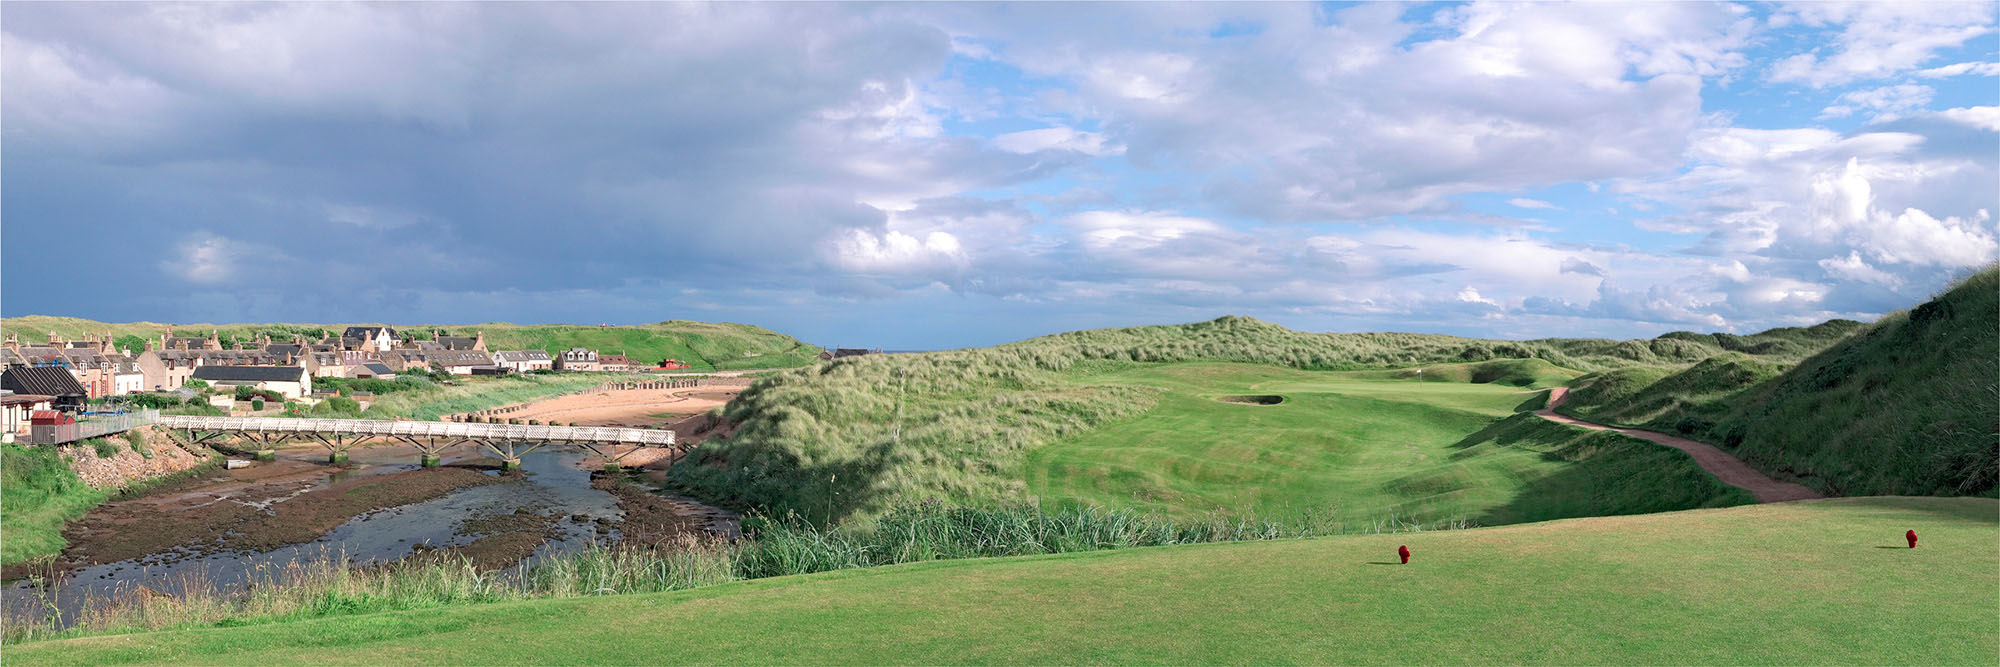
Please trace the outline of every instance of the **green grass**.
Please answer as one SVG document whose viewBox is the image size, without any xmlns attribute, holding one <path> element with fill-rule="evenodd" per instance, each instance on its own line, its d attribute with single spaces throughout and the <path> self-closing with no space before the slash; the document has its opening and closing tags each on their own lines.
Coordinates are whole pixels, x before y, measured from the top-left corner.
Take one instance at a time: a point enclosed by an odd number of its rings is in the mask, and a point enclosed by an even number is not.
<svg viewBox="0 0 2000 667">
<path fill-rule="evenodd" d="M 1789 366 L 1733 353 L 1725 353 L 1702 361 L 1679 371 L 1655 367 L 1634 367 L 1595 374 L 1576 382 L 1569 401 L 1559 411 L 1595 422 L 1685 434 L 1711 423 L 1729 411 L 1742 393 L 1778 376 Z"/>
<path fill-rule="evenodd" d="M 1351 525 L 1212 517 L 1188 521 L 1089 507 L 1048 510 L 1027 506 L 971 507 L 924 503 L 896 508 L 870 528 L 816 526 L 794 517 L 770 519 L 754 515 L 745 519 L 746 538 L 729 540 L 687 533 L 656 543 L 596 547 L 539 561 L 524 572 L 488 573 L 463 557 L 443 554 L 409 558 L 378 567 L 354 568 L 335 553 L 253 571 L 247 588 L 219 587 L 206 577 L 183 575 L 171 581 L 172 597 L 136 593 L 109 600 L 94 600 L 68 617 L 28 614 L 0 619 L 0 643 L 145 631 L 221 627 L 532 599 L 681 590 L 733 581 L 938 560 L 1082 552 L 1139 547 L 1462 528 L 1398 523 Z"/>
<path fill-rule="evenodd" d="M 1989 269 L 1970 276 L 1930 301 L 1906 312 L 1893 314 L 1793 365 L 1733 355 L 1715 357 L 1683 370 L 1631 369 L 1603 373 L 1580 382 L 1563 411 L 1579 417 L 1673 432 L 1721 446 L 1762 470 L 1777 472 L 1830 495 L 2000 495 L 2000 354 L 2000 269 Z"/>
<path fill-rule="evenodd" d="M 60 530 L 66 521 L 77 518 L 108 498 L 108 493 L 88 487 L 61 458 L 65 449 L 51 446 L 31 447 L 10 443 L 0 446 L 0 537 L 0 564 L 14 564 L 58 554 L 66 544 Z M 72 455 L 92 455 L 79 448 L 70 448 Z"/>
<path fill-rule="evenodd" d="M 973 503 L 1054 498 L 1161 509 L 1181 514 L 1216 511 L 1326 513 L 1353 518 L 1376 512 L 1422 511 L 1429 520 L 1460 510 L 1484 516 L 1531 480 L 1571 463 L 1521 454 L 1521 463 L 1469 462 L 1446 474 L 1459 478 L 1411 482 L 1388 492 L 1378 487 L 1441 462 L 1450 444 L 1541 398 L 1522 392 L 1569 380 L 1583 368 L 1632 364 L 1620 346 L 1601 341 L 1507 342 L 1412 334 L 1309 334 L 1242 317 L 1184 325 L 1074 332 L 979 350 L 854 357 L 761 378 L 729 405 L 724 417 L 739 426 L 730 437 L 707 440 L 669 473 L 678 485 L 714 502 L 781 513 L 796 512 L 824 521 L 870 516 L 893 504 L 934 498 Z M 1211 391 L 1119 376 L 1129 369 L 1229 362 L 1242 373 L 1270 372 L 1269 384 L 1226 378 Z M 1252 414 L 1199 397 L 1249 391 L 1252 384 L 1273 391 L 1297 391 L 1300 400 Z M 1722 352 L 1720 343 L 1668 339 L 1641 345 L 1646 360 Z M 1780 340 L 1843 331 L 1843 324 L 1768 334 Z M 1372 461 L 1345 460 L 1339 448 L 1375 451 Z M 1089 438 L 1059 454 L 1029 454 L 1077 438 Z M 1224 415 L 1266 415 L 1235 429 Z M 1332 371 L 1350 371 L 1341 387 L 1322 386 Z M 1350 463 L 1375 469 L 1334 473 Z"/>
<path fill-rule="evenodd" d="M 553 352 L 578 346 L 589 347 L 610 354 L 626 354 L 636 363 L 650 366 L 669 356 L 687 363 L 695 370 L 798 367 L 815 363 L 819 348 L 803 344 L 791 337 L 751 325 L 677 321 L 627 326 L 531 325 L 496 323 L 457 325 L 394 325 L 399 331 L 427 338 L 432 330 L 443 330 L 448 335 L 472 336 L 476 331 L 487 336 L 488 349 L 542 349 Z M 77 341 L 88 335 L 134 336 L 155 341 L 167 325 L 152 322 L 108 323 L 68 317 L 28 316 L 0 319 L 0 328 L 19 334 L 24 344 L 38 344 L 51 332 Z M 277 323 L 273 324 L 203 324 L 173 324 L 179 336 L 206 336 L 212 329 L 230 341 L 250 341 L 261 335 L 270 335 L 276 342 L 288 341 L 295 333 L 316 339 L 330 332 L 336 334 L 349 325 Z"/>
<path fill-rule="evenodd" d="M 1995 502 L 1974 499 L 1851 498 L 1648 515 L 1583 519 L 1463 531 L 1186 546 L 1035 557 L 938 562 L 741 582 L 671 593 L 534 601 L 315 620 L 295 623 L 100 637 L 9 646 L 8 664 L 204 663 L 211 664 L 445 663 L 1020 664 L 1126 663 L 1515 664 L 1991 664 L 2000 648 L 2000 549 Z M 1399 543 L 1416 553 L 1412 565 L 1387 565 Z M 671 627 L 672 641 L 643 641 L 635 633 Z M 1919 549 L 1899 548 L 1908 528 L 1924 536 Z"/>
<path fill-rule="evenodd" d="M 1425 522 L 1468 520 L 1487 525 L 1590 515 L 1659 511 L 1751 502 L 1749 495 L 1715 481 L 1680 452 L 1617 435 L 1570 429 L 1525 415 L 1503 422 L 1502 418 L 1533 406 L 1543 393 L 1512 385 L 1471 383 L 1466 380 L 1517 378 L 1527 387 L 1547 386 L 1573 376 L 1534 360 L 1540 374 L 1489 373 L 1492 363 L 1430 366 L 1424 382 L 1405 372 L 1316 372 L 1243 364 L 1165 364 L 1076 376 L 1077 383 L 1148 386 L 1162 390 L 1154 408 L 1137 418 L 1119 422 L 1031 451 L 1025 468 L 1031 492 L 1046 502 L 1078 502 L 1188 516 L 1222 512 L 1270 518 L 1312 517 L 1349 522 L 1390 517 Z M 1216 400 L 1230 395 L 1278 395 L 1285 400 L 1278 405 L 1247 405 Z"/>
</svg>

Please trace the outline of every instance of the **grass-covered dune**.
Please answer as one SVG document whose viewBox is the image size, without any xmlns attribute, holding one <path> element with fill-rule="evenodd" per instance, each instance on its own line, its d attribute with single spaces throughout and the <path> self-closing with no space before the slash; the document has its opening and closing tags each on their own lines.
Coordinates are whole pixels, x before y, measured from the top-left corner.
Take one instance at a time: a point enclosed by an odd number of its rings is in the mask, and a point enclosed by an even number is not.
<svg viewBox="0 0 2000 667">
<path fill-rule="evenodd" d="M 1328 513 L 1349 521 L 1366 515 L 1430 521 L 1506 514 L 1493 512 L 1511 490 L 1536 486 L 1533 480 L 1476 462 L 1446 459 L 1454 444 L 1535 400 L 1526 390 L 1560 384 L 1580 372 L 1671 359 L 1689 363 L 1739 347 L 1765 349 L 1782 360 L 1844 329 L 1841 323 L 1728 338 L 1669 337 L 1645 341 L 1492 341 L 1420 334 L 1313 334 L 1239 316 L 1198 323 L 1065 333 L 984 349 L 849 358 L 763 377 L 725 409 L 734 434 L 706 442 L 671 472 L 677 483 L 711 500 L 827 521 L 933 497 L 965 502 L 1072 499 L 1111 505 L 1198 511 Z M 1263 394 L 1270 382 L 1311 384 L 1343 372 L 1350 387 L 1302 386 L 1298 400 L 1268 407 L 1223 406 L 1204 396 Z M 1319 473 L 1350 465 L 1355 458 L 1385 461 L 1334 496 L 1307 490 L 1334 480 Z M 1239 369 L 1187 382 L 1167 377 L 1138 378 L 1146 369 L 1218 363 Z M 1263 486 L 1302 490 L 1256 498 L 1229 497 L 1231 490 Z M 1241 410 L 1288 423 L 1282 429 L 1260 432 L 1257 420 Z M 1447 385 L 1476 387 L 1473 398 L 1441 390 Z M 1288 472 L 1283 456 L 1299 456 L 1306 470 Z M 1438 477 L 1391 485 L 1390 480 L 1429 472 Z M 1386 405 L 1386 418 L 1348 419 Z M 1286 430 L 1311 436 L 1304 440 L 1279 436 Z M 1257 368 L 1282 375 L 1262 379 Z"/>
<path fill-rule="evenodd" d="M 2000 492 L 2000 269 L 1989 269 L 1966 278 L 1933 299 L 1910 310 L 1893 314 L 1791 366 L 1734 354 L 1713 358 L 1683 369 L 1629 367 L 1580 379 L 1562 411 L 1585 419 L 1675 432 L 1725 448 L 1758 468 L 1785 474 L 1830 495 L 1994 495 Z"/>
<path fill-rule="evenodd" d="M 674 358 L 690 364 L 694 370 L 797 367 L 813 363 L 821 350 L 786 335 L 751 325 L 676 320 L 652 324 L 619 326 L 483 324 L 453 325 L 392 325 L 400 332 L 427 338 L 434 329 L 449 335 L 486 334 L 489 349 L 541 349 L 553 352 L 574 347 L 586 347 L 612 354 L 625 354 L 636 363 L 653 365 L 663 358 Z M 106 323 L 67 317 L 27 316 L 0 319 L 0 330 L 19 335 L 24 344 L 39 344 L 51 332 L 72 340 L 109 333 L 115 341 L 127 336 L 156 340 L 168 325 L 150 322 Z M 286 340 L 296 334 L 316 338 L 359 324 L 201 324 L 171 324 L 178 336 L 205 336 L 216 330 L 226 343 L 252 340 L 263 334 L 278 340 Z"/>
<path fill-rule="evenodd" d="M 1069 664 L 1080 663 L 1271 664 L 1991 664 L 2000 647 L 2000 544 L 1992 539 L 2000 514 L 1989 500 L 1879 497 L 1824 500 L 1633 516 L 1591 518 L 1473 530 L 1150 548 L 1037 557 L 946 561 L 740 582 L 672 593 L 531 601 L 238 627 L 96 637 L 9 646 L 4 656 L 10 665 L 146 663 L 241 664 L 309 663 L 566 664 Z M 671 641 L 635 641 L 641 628 L 671 628 Z M 1415 552 L 1411 565 L 1394 565 L 1398 544 Z M 1905 529 L 1921 534 L 1919 549 L 1902 548 Z"/>
</svg>

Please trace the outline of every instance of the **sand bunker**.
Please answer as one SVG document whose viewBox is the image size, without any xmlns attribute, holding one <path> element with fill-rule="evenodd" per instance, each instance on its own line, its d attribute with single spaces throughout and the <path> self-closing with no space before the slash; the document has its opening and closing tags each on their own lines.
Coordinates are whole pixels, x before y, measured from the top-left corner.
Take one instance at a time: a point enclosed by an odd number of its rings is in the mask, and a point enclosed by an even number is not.
<svg viewBox="0 0 2000 667">
<path fill-rule="evenodd" d="M 1253 405 L 1278 405 L 1285 401 L 1284 396 L 1274 395 L 1236 395 L 1234 396 L 1224 396 L 1217 399 L 1223 402 Z"/>
</svg>

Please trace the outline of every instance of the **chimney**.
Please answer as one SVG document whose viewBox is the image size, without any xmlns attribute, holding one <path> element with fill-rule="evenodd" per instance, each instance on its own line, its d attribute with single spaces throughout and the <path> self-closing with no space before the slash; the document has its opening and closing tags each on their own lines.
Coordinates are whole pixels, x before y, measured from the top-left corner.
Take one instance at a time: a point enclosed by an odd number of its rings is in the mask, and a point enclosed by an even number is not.
<svg viewBox="0 0 2000 667">
<path fill-rule="evenodd" d="M 0 347 L 4 347 L 6 349 L 18 351 L 20 346 L 17 333 L 9 332 L 6 336 L 4 342 L 0 343 Z"/>
<path fill-rule="evenodd" d="M 483 331 L 476 332 L 475 340 L 472 346 L 472 350 L 485 351 L 486 349 L 486 343 L 483 335 Z"/>
<path fill-rule="evenodd" d="M 146 340 L 144 344 L 144 352 L 150 352 L 155 350 L 155 343 L 150 340 Z"/>
<path fill-rule="evenodd" d="M 47 342 L 49 347 L 61 347 L 63 343 L 63 339 L 60 337 L 52 330 L 47 334 Z"/>
</svg>

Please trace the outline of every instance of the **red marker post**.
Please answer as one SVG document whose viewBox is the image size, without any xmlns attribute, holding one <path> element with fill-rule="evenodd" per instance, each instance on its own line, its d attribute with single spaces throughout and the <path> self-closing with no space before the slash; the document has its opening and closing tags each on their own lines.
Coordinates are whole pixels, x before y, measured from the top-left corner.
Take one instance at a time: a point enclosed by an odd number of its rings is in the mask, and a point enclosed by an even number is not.
<svg viewBox="0 0 2000 667">
<path fill-rule="evenodd" d="M 1398 553 L 1402 564 L 1407 564 L 1409 561 L 1411 553 L 1407 546 L 1399 546 Z"/>
<path fill-rule="evenodd" d="M 1918 541 L 1918 537 L 1914 530 L 1910 530 L 1906 532 L 1906 538 L 1911 549 L 1915 548 Z"/>
</svg>

